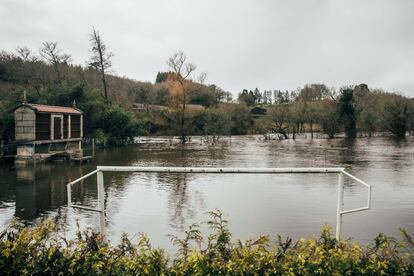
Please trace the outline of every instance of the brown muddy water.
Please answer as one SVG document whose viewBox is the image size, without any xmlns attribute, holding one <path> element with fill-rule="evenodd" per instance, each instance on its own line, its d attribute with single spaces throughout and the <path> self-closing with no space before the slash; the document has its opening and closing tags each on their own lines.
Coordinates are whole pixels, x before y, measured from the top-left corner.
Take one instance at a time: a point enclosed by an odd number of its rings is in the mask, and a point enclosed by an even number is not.
<svg viewBox="0 0 414 276">
<path fill-rule="evenodd" d="M 364 243 L 369 241 L 380 232 L 395 236 L 399 235 L 398 228 L 402 227 L 414 234 L 414 137 L 399 142 L 389 138 L 362 138 L 353 140 L 341 139 L 304 139 L 277 141 L 264 141 L 261 136 L 224 138 L 213 145 L 194 139 L 192 143 L 183 146 L 173 143 L 158 143 L 138 144 L 125 147 L 101 149 L 96 151 L 95 159 L 89 165 L 72 165 L 65 163 L 47 163 L 34 166 L 20 167 L 4 164 L 0 165 L 0 230 L 15 218 L 31 225 L 45 218 L 53 218 L 68 236 L 73 235 L 77 221 L 82 229 L 89 227 L 97 229 L 99 224 L 98 215 L 89 211 L 67 208 L 66 184 L 91 171 L 98 165 L 161 166 L 248 167 L 314 167 L 343 166 L 350 172 L 373 186 L 372 195 L 372 210 L 345 215 L 343 222 L 343 235 Z M 325 174 L 242 175 L 123 173 L 104 173 L 108 233 L 111 240 L 116 242 L 122 232 L 134 235 L 140 232 L 147 233 L 154 245 L 172 249 L 168 234 L 181 234 L 191 223 L 207 221 L 206 212 L 218 208 L 227 215 L 234 238 L 247 239 L 268 233 L 272 238 L 279 234 L 296 238 L 313 236 L 319 233 L 325 223 L 335 226 L 336 208 L 337 176 Z M 95 206 L 97 202 L 96 177 L 92 177 L 73 188 L 74 202 L 88 206 Z M 345 209 L 365 206 L 366 189 L 346 178 L 345 185 Z M 202 225 L 204 232 L 208 233 L 206 226 Z"/>
</svg>

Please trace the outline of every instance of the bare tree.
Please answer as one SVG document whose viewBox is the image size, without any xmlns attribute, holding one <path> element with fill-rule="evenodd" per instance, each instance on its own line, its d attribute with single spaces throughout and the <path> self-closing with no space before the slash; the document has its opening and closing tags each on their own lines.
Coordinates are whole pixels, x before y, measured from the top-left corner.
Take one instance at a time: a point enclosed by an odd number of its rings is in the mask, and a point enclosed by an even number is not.
<svg viewBox="0 0 414 276">
<path fill-rule="evenodd" d="M 280 105 L 280 106 L 271 107 L 268 111 L 266 115 L 266 120 L 268 123 L 268 127 L 271 131 L 275 133 L 279 133 L 283 135 L 285 139 L 289 139 L 288 134 L 290 123 L 291 116 L 290 111 L 291 113 L 289 106 L 284 105 Z"/>
<path fill-rule="evenodd" d="M 206 77 L 205 73 L 201 74 L 198 79 L 198 83 L 192 80 L 191 77 L 195 70 L 196 70 L 196 66 L 190 62 L 188 62 L 186 56 L 183 52 L 179 51 L 172 56 L 167 60 L 167 64 L 173 72 L 168 80 L 170 88 L 172 99 L 174 99 L 173 103 L 177 111 L 179 132 L 183 143 L 187 142 L 186 141 L 187 131 L 186 122 L 187 124 L 186 104 L 188 103 L 190 94 L 194 92 L 199 90 L 202 86 Z"/>
<path fill-rule="evenodd" d="M 92 55 L 88 65 L 98 70 L 101 74 L 101 78 L 103 86 L 104 94 L 105 99 L 108 99 L 108 90 L 106 78 L 106 74 L 108 69 L 112 67 L 112 62 L 111 60 L 114 54 L 108 50 L 107 46 L 102 40 L 101 36 L 97 30 L 93 29 L 92 33 L 90 34 L 91 50 Z"/>
<path fill-rule="evenodd" d="M 62 64 L 67 64 L 69 63 L 71 59 L 71 55 L 63 53 L 62 50 L 57 47 L 57 42 L 51 41 L 49 42 L 44 42 L 42 47 L 40 49 L 40 55 L 45 61 L 47 63 L 52 65 L 55 71 L 57 78 L 58 82 L 61 82 L 62 78 L 61 67 Z"/>
<path fill-rule="evenodd" d="M 321 101 L 320 110 L 318 118 L 318 122 L 321 127 L 323 132 L 328 135 L 330 139 L 334 138 L 336 133 L 340 132 L 341 126 L 340 118 L 338 110 L 338 103 L 335 101 L 328 98 Z"/>
<path fill-rule="evenodd" d="M 386 104 L 384 110 L 383 115 L 383 119 L 385 127 L 389 131 L 395 136 L 402 139 L 405 139 L 407 128 L 407 123 L 409 119 L 409 112 L 408 105 L 409 103 L 408 99 L 400 95 L 394 95 L 392 101 Z"/>
<path fill-rule="evenodd" d="M 20 46 L 15 49 L 16 54 L 15 56 L 23 62 L 25 66 L 20 66 L 20 73 L 24 82 L 33 88 L 40 96 L 41 88 L 49 82 L 50 78 L 50 72 L 46 73 L 45 67 L 43 62 L 35 54 L 32 50 L 27 47 L 20 47 Z"/>
<path fill-rule="evenodd" d="M 17 47 L 16 50 L 17 56 L 23 60 L 23 62 L 27 62 L 31 61 L 32 62 L 37 61 L 37 57 L 35 56 L 34 55 L 32 51 L 27 47 Z"/>
</svg>

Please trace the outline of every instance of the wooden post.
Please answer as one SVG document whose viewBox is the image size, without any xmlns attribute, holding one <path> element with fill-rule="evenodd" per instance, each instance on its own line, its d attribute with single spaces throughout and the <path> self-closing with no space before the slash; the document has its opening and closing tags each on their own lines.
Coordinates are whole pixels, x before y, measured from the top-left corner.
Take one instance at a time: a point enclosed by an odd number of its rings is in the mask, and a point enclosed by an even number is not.
<svg viewBox="0 0 414 276">
<path fill-rule="evenodd" d="M 92 138 L 92 156 L 95 157 L 95 138 Z"/>
<path fill-rule="evenodd" d="M 68 115 L 68 127 L 67 125 L 68 129 L 68 137 L 70 140 L 71 136 L 71 115 Z"/>
<path fill-rule="evenodd" d="M 1 140 L 0 149 L 0 157 L 1 159 L 4 155 L 4 142 L 5 141 Z"/>
</svg>

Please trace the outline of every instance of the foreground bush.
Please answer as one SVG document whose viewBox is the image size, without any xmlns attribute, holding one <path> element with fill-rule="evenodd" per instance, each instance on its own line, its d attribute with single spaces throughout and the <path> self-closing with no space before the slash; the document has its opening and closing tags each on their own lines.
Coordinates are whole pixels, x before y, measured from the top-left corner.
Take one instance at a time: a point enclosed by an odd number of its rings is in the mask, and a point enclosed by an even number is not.
<svg viewBox="0 0 414 276">
<path fill-rule="evenodd" d="M 255 240 L 232 243 L 230 233 L 221 212 L 210 212 L 211 220 L 207 223 L 212 231 L 206 242 L 202 237 L 197 225 L 192 225 L 182 238 L 171 236 L 171 240 L 178 248 L 178 254 L 173 258 L 168 257 L 164 250 L 152 247 L 147 237 L 142 234 L 137 244 L 132 243 L 126 235 L 122 236 L 121 243 L 117 246 L 112 246 L 105 242 L 100 235 L 90 231 L 78 232 L 76 239 L 70 240 L 57 236 L 53 222 L 47 222 L 37 227 L 29 229 L 15 223 L 0 234 L 0 275 L 7 275 L 138 275 L 310 275 L 414 275 L 413 239 L 403 230 L 403 241 L 399 242 L 382 234 L 376 237 L 373 244 L 365 247 L 350 241 L 337 241 L 331 234 L 329 229 L 325 228 L 319 237 L 314 239 L 301 239 L 297 241 L 288 238 L 283 240 L 279 235 L 276 244 L 271 245 L 269 237 L 263 236 Z"/>
</svg>

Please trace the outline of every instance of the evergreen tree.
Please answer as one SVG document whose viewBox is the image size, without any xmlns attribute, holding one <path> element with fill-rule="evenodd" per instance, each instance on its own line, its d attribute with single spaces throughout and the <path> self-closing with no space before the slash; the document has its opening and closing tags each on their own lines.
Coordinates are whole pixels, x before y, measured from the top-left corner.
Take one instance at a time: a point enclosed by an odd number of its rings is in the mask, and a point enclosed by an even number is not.
<svg viewBox="0 0 414 276">
<path fill-rule="evenodd" d="M 339 101 L 339 112 L 343 127 L 347 137 L 350 138 L 355 138 L 356 136 L 356 124 L 357 118 L 355 109 L 354 104 L 353 90 L 351 89 L 344 89 L 341 94 Z"/>
<path fill-rule="evenodd" d="M 168 77 L 170 73 L 168 72 L 158 72 L 156 77 L 156 81 L 154 82 L 158 83 L 161 83 L 167 81 Z"/>
</svg>

